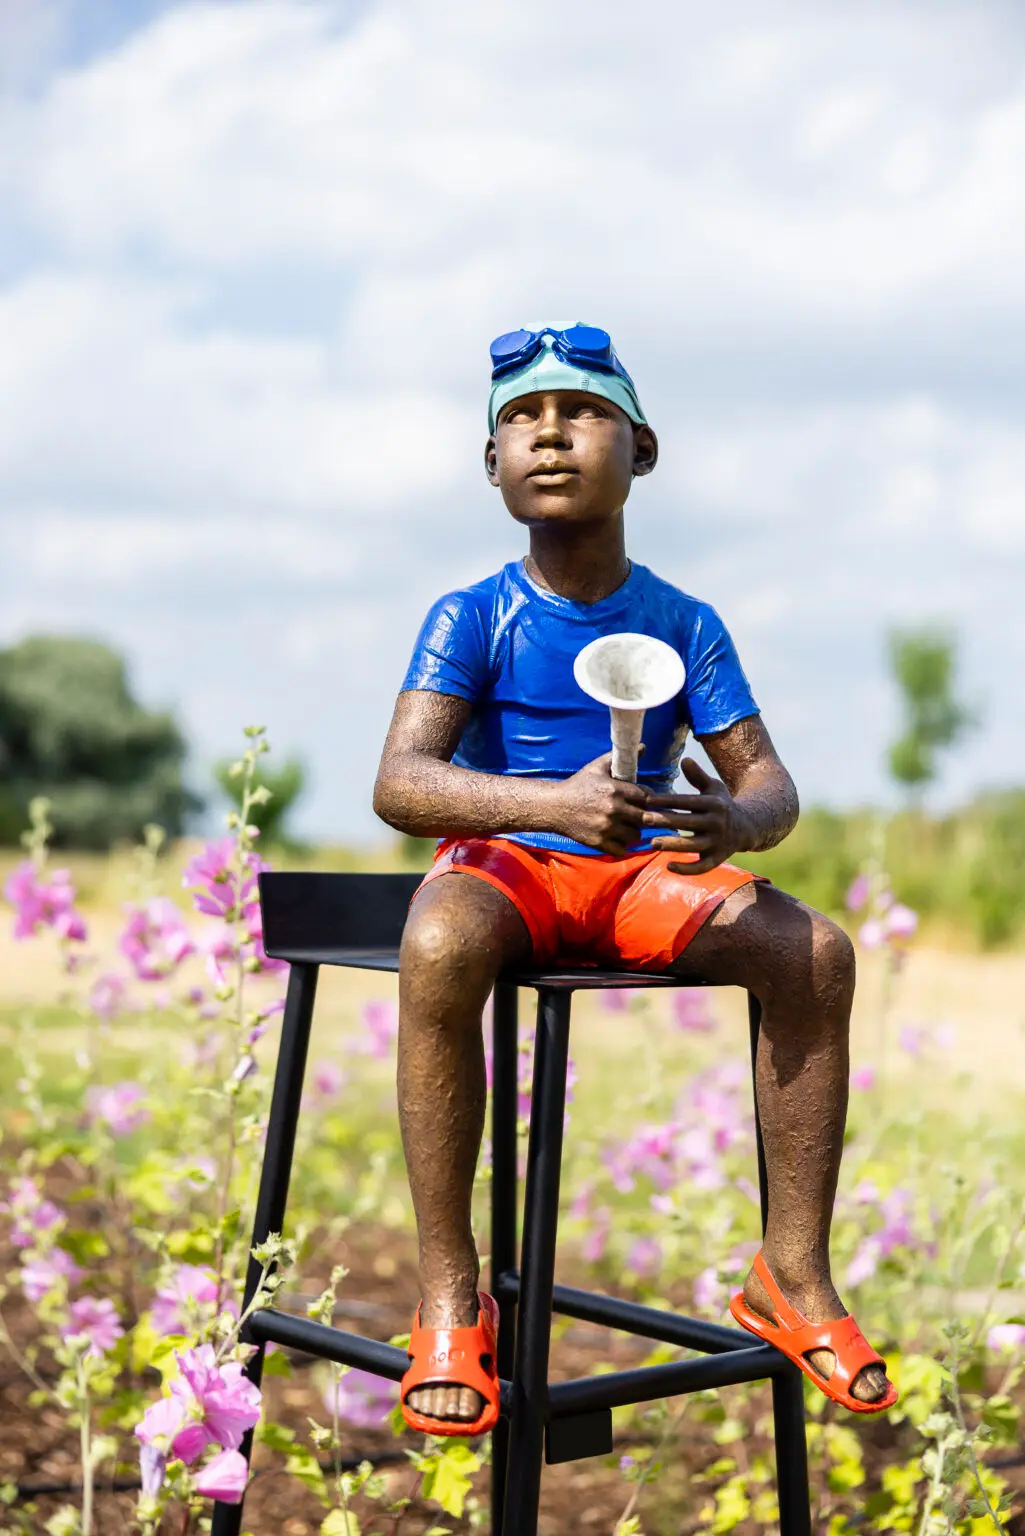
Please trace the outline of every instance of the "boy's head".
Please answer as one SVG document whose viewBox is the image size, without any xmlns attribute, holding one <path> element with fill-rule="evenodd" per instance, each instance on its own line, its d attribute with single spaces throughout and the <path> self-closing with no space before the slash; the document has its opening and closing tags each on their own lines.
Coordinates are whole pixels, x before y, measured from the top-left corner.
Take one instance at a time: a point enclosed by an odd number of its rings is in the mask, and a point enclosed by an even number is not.
<svg viewBox="0 0 1025 1536">
<path fill-rule="evenodd" d="M 489 481 L 500 488 L 511 516 L 526 524 L 597 521 L 620 513 L 628 495 L 633 476 L 650 473 L 657 459 L 657 441 L 644 416 L 632 381 L 616 356 L 607 332 L 581 325 L 516 331 L 498 338 L 491 348 L 493 369 L 485 463 Z"/>
</svg>

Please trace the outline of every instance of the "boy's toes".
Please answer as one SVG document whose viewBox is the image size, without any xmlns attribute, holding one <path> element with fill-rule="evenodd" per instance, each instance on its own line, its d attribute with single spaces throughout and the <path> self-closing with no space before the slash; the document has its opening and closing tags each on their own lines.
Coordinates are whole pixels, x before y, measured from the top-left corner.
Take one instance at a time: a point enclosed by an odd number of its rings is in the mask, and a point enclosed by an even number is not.
<svg viewBox="0 0 1025 1536">
<path fill-rule="evenodd" d="M 409 1393 L 406 1402 L 413 1411 L 430 1418 L 471 1423 L 479 1417 L 484 1407 L 483 1400 L 477 1392 L 468 1388 L 447 1384 L 434 1387 L 422 1387 Z"/>
<path fill-rule="evenodd" d="M 884 1397 L 890 1385 L 883 1365 L 874 1364 L 865 1367 L 859 1372 L 851 1386 L 851 1395 L 860 1402 L 869 1403 L 878 1401 Z"/>
</svg>

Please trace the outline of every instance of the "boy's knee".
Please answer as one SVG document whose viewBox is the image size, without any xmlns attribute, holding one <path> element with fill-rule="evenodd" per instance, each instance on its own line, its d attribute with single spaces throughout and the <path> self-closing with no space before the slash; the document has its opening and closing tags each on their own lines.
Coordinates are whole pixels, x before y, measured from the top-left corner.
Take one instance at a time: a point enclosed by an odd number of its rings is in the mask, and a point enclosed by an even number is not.
<svg viewBox="0 0 1025 1536">
<path fill-rule="evenodd" d="M 849 936 L 838 924 L 816 912 L 812 926 L 811 971 L 814 992 L 829 1001 L 853 993 L 856 964 L 854 946 Z"/>
<path fill-rule="evenodd" d="M 446 912 L 429 910 L 419 914 L 411 913 L 404 932 L 400 952 L 400 967 L 404 975 L 442 991 L 452 987 L 466 988 L 477 984 L 488 991 L 493 980 L 493 965 L 486 933 L 482 934 L 472 920 L 462 920 L 450 910 Z"/>
</svg>

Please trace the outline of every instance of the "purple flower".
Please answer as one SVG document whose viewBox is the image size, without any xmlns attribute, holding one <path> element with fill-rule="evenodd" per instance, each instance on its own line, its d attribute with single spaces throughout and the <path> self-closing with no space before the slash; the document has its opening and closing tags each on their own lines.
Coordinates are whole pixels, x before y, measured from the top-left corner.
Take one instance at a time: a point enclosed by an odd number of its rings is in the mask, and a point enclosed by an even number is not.
<svg viewBox="0 0 1025 1536">
<path fill-rule="evenodd" d="M 315 1065 L 312 1080 L 313 1090 L 318 1099 L 322 1101 L 334 1099 L 338 1096 L 345 1082 L 345 1073 L 339 1064 L 329 1059 L 323 1059 Z"/>
<path fill-rule="evenodd" d="M 3 1204 L 0 1209 L 13 1217 L 11 1239 L 14 1247 L 25 1248 L 33 1245 L 39 1232 L 48 1230 L 63 1218 L 64 1213 L 57 1205 L 44 1197 L 38 1183 L 32 1177 L 22 1176 L 12 1183 L 10 1201 Z"/>
<path fill-rule="evenodd" d="M 329 1413 L 337 1412 L 338 1418 L 354 1426 L 364 1428 L 377 1428 L 387 1420 L 398 1398 L 398 1384 L 358 1368 L 353 1368 L 346 1372 L 336 1384 L 332 1382 L 324 1393 L 324 1403 Z"/>
<path fill-rule="evenodd" d="M 237 1450 L 229 1449 L 219 1453 L 197 1475 L 195 1483 L 196 1491 L 203 1496 L 227 1504 L 236 1504 L 240 1502 L 248 1482 L 249 1470 L 247 1461 Z"/>
<path fill-rule="evenodd" d="M 153 897 L 143 904 L 126 904 L 127 921 L 118 942 L 119 951 L 130 961 L 138 978 L 144 981 L 161 980 L 174 972 L 183 959 L 193 952 L 194 946 L 178 908 L 167 897 Z"/>
<path fill-rule="evenodd" d="M 637 1464 L 635 1458 L 628 1454 L 621 1455 L 619 1463 L 619 1470 L 622 1475 L 627 1472 Z"/>
<path fill-rule="evenodd" d="M 167 1396 L 159 1399 L 148 1407 L 134 1432 L 144 1447 L 152 1447 L 161 1454 L 165 1460 L 182 1425 L 186 1414 L 186 1405 L 182 1398 Z"/>
<path fill-rule="evenodd" d="M 397 1036 L 398 1026 L 397 1008 L 390 1001 L 372 1000 L 365 1004 L 362 1013 L 365 1036 L 357 1047 L 362 1053 L 378 1059 L 384 1058 L 390 1055 L 392 1043 Z"/>
<path fill-rule="evenodd" d="M 125 979 L 116 972 L 108 971 L 97 977 L 90 988 L 88 996 L 89 1007 L 101 1020 L 108 1022 L 123 1011 L 127 989 Z"/>
<path fill-rule="evenodd" d="M 182 1263 L 178 1268 L 169 1283 L 157 1290 L 151 1309 L 151 1315 L 154 1328 L 162 1336 L 186 1332 L 189 1325 L 190 1307 L 215 1305 L 217 1300 L 217 1288 L 216 1277 L 211 1269 Z"/>
<path fill-rule="evenodd" d="M 875 1087 L 876 1079 L 875 1069 L 871 1067 L 861 1067 L 850 1074 L 850 1088 L 860 1091 L 870 1091 Z"/>
<path fill-rule="evenodd" d="M 599 991 L 599 1004 L 603 1010 L 612 1013 L 621 1013 L 630 1011 L 633 995 L 632 989 L 604 988 Z"/>
<path fill-rule="evenodd" d="M 899 1048 L 914 1059 L 921 1058 L 927 1044 L 928 1033 L 925 1027 L 912 1024 L 903 1024 L 899 1032 Z"/>
<path fill-rule="evenodd" d="M 611 1229 L 611 1211 L 603 1206 L 594 1211 L 590 1229 L 582 1245 L 582 1250 L 585 1260 L 590 1263 L 599 1263 L 604 1256 Z"/>
<path fill-rule="evenodd" d="M 1007 1352 L 1015 1352 L 1025 1347 L 1025 1325 L 1008 1322 L 991 1327 L 987 1335 L 987 1345 L 990 1350 L 998 1353 Z"/>
<path fill-rule="evenodd" d="M 61 1332 L 66 1339 L 74 1337 L 89 1339 L 88 1356 L 100 1357 L 111 1350 L 124 1332 L 112 1299 L 84 1297 L 71 1304 L 69 1311 L 69 1320 Z"/>
<path fill-rule="evenodd" d="M 4 895 L 15 909 L 14 938 L 19 941 L 33 936 L 42 928 L 56 928 L 61 937 L 72 939 L 87 937 L 84 921 L 73 909 L 76 894 L 68 869 L 50 870 L 48 880 L 42 880 L 31 860 L 25 860 L 14 869 L 4 887 Z"/>
<path fill-rule="evenodd" d="M 237 1451 L 245 1432 L 257 1422 L 260 1414 L 261 1395 L 259 1388 L 244 1378 L 242 1364 L 233 1360 L 219 1366 L 211 1345 L 203 1345 L 196 1349 L 175 1352 L 181 1376 L 171 1383 L 171 1394 L 185 1406 L 185 1420 L 172 1445 L 173 1454 L 190 1464 L 207 1444 L 214 1444 Z"/>
<path fill-rule="evenodd" d="M 883 947 L 886 942 L 886 932 L 883 922 L 876 918 L 871 918 L 862 925 L 858 935 L 860 943 L 867 949 L 875 949 Z"/>
<path fill-rule="evenodd" d="M 711 1011 L 708 997 L 704 989 L 680 989 L 673 992 L 670 1005 L 673 1020 L 677 1029 L 690 1033 L 708 1033 L 715 1029 L 715 1021 Z"/>
<path fill-rule="evenodd" d="M 859 874 L 854 880 L 848 890 L 845 901 L 848 912 L 855 913 L 861 911 L 865 906 L 869 898 L 870 890 L 870 884 L 869 877 L 865 874 Z"/>
<path fill-rule="evenodd" d="M 654 1238 L 639 1238 L 632 1246 L 626 1258 L 627 1267 L 639 1276 L 646 1277 L 656 1273 L 661 1265 L 663 1257 L 661 1245 Z"/>
<path fill-rule="evenodd" d="M 142 1443 L 140 1447 L 140 1464 L 141 1490 L 144 1498 L 155 1499 L 159 1494 L 165 1480 L 166 1468 L 166 1455 L 153 1444 Z"/>
<path fill-rule="evenodd" d="M 151 1111 L 141 1106 L 146 1097 L 145 1091 L 139 1083 L 124 1081 L 112 1087 L 96 1087 L 89 1089 L 86 1095 L 86 1109 L 92 1123 L 104 1122 L 115 1137 L 129 1134 L 151 1119 Z"/>
<path fill-rule="evenodd" d="M 207 843 L 201 853 L 193 857 L 187 864 L 182 877 L 182 887 L 192 891 L 194 904 L 199 911 L 207 915 L 226 918 L 234 912 L 236 900 L 236 872 L 234 867 L 237 851 L 236 840 L 229 835 Z"/>
<path fill-rule="evenodd" d="M 917 930 L 919 920 L 917 913 L 905 905 L 895 902 L 887 911 L 883 920 L 886 936 L 890 941 L 901 942 L 911 938 Z"/>
<path fill-rule="evenodd" d="M 726 1288 L 720 1279 L 716 1266 L 708 1266 L 695 1279 L 693 1290 L 694 1303 L 699 1311 L 721 1312 L 726 1300 Z"/>
<path fill-rule="evenodd" d="M 36 1304 L 63 1283 L 69 1285 L 78 1281 L 84 1273 L 71 1256 L 58 1246 L 45 1254 L 31 1257 L 24 1262 L 21 1272 L 21 1283 L 24 1294 L 31 1303 Z"/>
</svg>

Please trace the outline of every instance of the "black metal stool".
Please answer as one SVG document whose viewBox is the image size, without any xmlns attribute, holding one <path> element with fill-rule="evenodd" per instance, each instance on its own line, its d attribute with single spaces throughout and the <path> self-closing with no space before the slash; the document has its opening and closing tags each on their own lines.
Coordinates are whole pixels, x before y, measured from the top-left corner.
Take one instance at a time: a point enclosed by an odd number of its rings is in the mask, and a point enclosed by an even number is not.
<svg viewBox="0 0 1025 1536">
<path fill-rule="evenodd" d="M 811 1536 L 802 1377 L 780 1353 L 745 1332 L 554 1284 L 571 1000 L 575 989 L 694 986 L 673 975 L 585 970 L 520 971 L 503 977 L 494 991 L 493 1144 L 490 1287 L 501 1308 L 498 1356 L 503 1415 L 493 1435 L 492 1536 L 536 1536 L 542 1466 L 612 1451 L 611 1408 L 765 1378 L 772 1380 L 781 1536 Z M 329 965 L 395 972 L 408 905 L 419 882 L 418 875 L 281 874 L 259 877 L 266 950 L 291 966 L 252 1242 L 255 1247 L 283 1228 L 319 966 Z M 552 1312 L 698 1351 L 702 1358 L 555 1383 L 547 1382 Z M 270 1341 L 398 1381 L 409 1366 L 406 1351 L 275 1309 L 254 1313 L 243 1337 L 259 1347 L 246 1372 L 258 1384 L 263 1368 L 263 1347 Z M 517 1261 L 517 988 L 535 987 L 538 1007 L 520 1269 Z M 239 1536 L 242 1506 L 215 1505 L 211 1536 Z M 764 1160 L 756 1107 L 758 1169 L 764 1227 L 766 1196 Z M 260 1279 L 260 1264 L 250 1259 L 243 1304 L 249 1305 Z M 757 1047 L 760 1010 L 753 996 L 749 1002 L 752 1061 Z M 241 1448 L 250 1455 L 251 1433 Z"/>
</svg>

